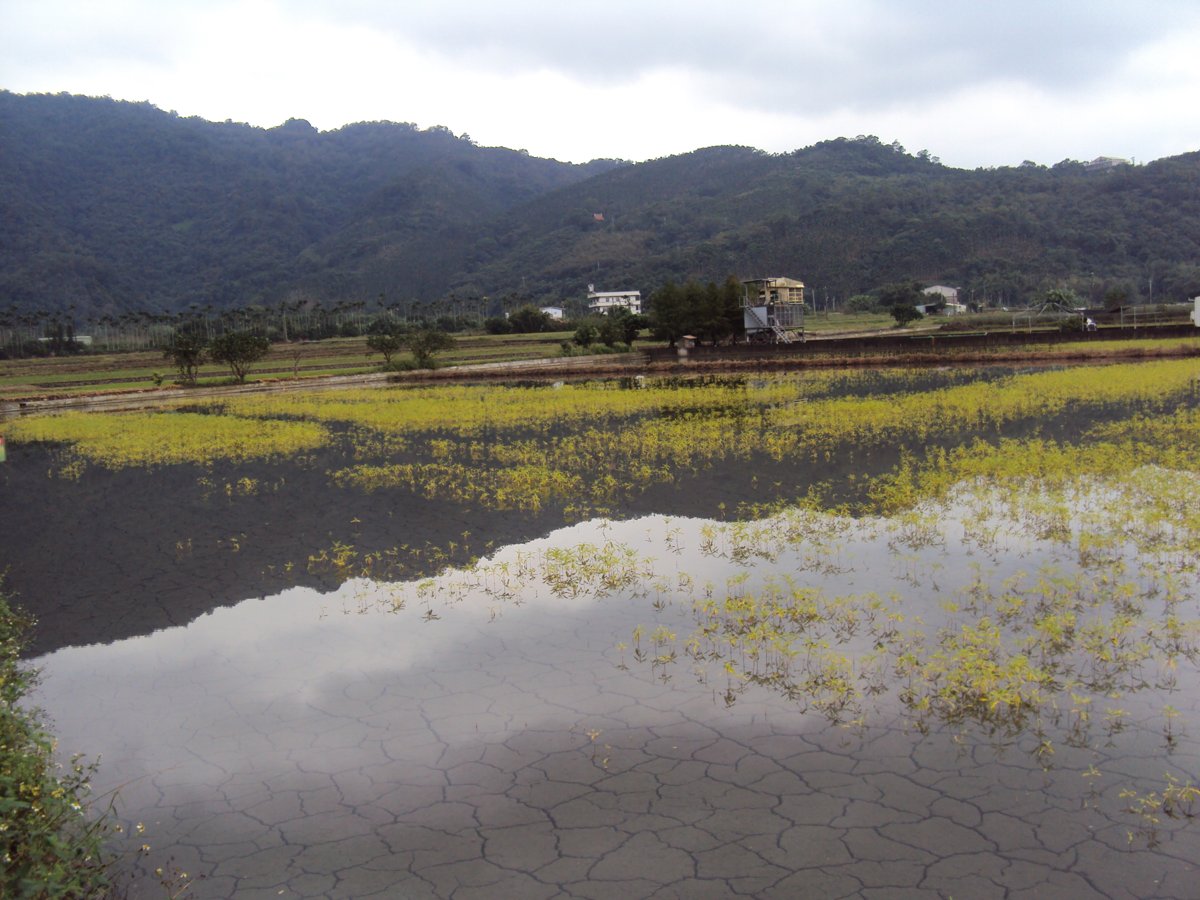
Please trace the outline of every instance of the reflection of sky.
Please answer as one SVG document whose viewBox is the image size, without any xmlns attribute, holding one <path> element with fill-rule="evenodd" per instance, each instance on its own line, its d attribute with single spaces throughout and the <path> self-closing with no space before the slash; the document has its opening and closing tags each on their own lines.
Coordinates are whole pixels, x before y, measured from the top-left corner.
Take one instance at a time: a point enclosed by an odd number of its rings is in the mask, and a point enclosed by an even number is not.
<svg viewBox="0 0 1200 900">
<path fill-rule="evenodd" d="M 743 568 L 722 557 L 698 553 L 704 520 L 655 517 L 619 522 L 595 521 L 564 528 L 541 540 L 502 549 L 480 563 L 480 570 L 519 569 L 552 548 L 613 542 L 652 560 L 656 577 L 647 580 L 645 596 L 634 601 L 620 593 L 598 599 L 586 585 L 574 596 L 526 578 L 517 597 L 502 599 L 481 589 L 457 570 L 428 581 L 378 585 L 358 579 L 327 595 L 303 587 L 207 613 L 187 625 L 104 645 L 65 648 L 33 661 L 43 672 L 38 702 L 52 715 L 64 751 L 82 750 L 110 758 L 124 748 L 156 746 L 165 732 L 262 726 L 236 725 L 239 716 L 259 714 L 277 704 L 304 706 L 356 673 L 386 672 L 389 678 L 402 678 L 457 658 L 472 665 L 472 647 L 478 641 L 547 629 L 560 649 L 563 640 L 610 648 L 628 639 L 634 625 L 654 622 L 653 601 L 678 596 L 678 573 L 686 572 L 699 587 L 710 581 L 720 595 L 731 572 Z M 887 548 L 870 541 L 857 551 L 877 559 Z M 854 573 L 847 574 L 840 587 L 853 590 Z M 405 602 L 402 611 L 390 611 L 397 598 Z M 499 575 L 483 579 L 496 589 Z M 845 550 L 847 563 L 856 551 Z M 427 610 L 438 619 L 425 621 Z"/>
<path fill-rule="evenodd" d="M 299 848 L 313 835 L 367 812 L 382 794 L 421 797 L 431 785 L 436 796 L 455 767 L 470 769 L 488 749 L 506 761 L 487 769 L 504 786 L 551 782 L 580 792 L 578 769 L 613 781 L 600 794 L 604 802 L 625 800 L 621 771 L 598 774 L 586 751 L 600 734 L 613 743 L 614 765 L 643 760 L 635 782 L 675 757 L 713 744 L 804 771 L 805 790 L 910 773 L 920 745 L 932 763 L 960 773 L 929 791 L 954 793 L 955 778 L 1005 784 L 1025 797 L 1034 820 L 1045 806 L 1046 776 L 1024 747 L 1003 761 L 957 757 L 946 734 L 889 736 L 876 747 L 857 745 L 852 731 L 837 738 L 835 752 L 807 763 L 799 736 L 823 740 L 825 721 L 775 693 L 753 689 L 728 710 L 721 701 L 726 682 L 719 670 L 703 685 L 691 677 L 691 660 L 682 660 L 668 682 L 618 648 L 638 625 L 666 624 L 686 641 L 693 598 L 726 596 L 730 578 L 746 572 L 743 590 L 754 592 L 768 577 L 837 593 L 895 594 L 908 621 L 938 622 L 942 607 L 976 578 L 975 563 L 994 586 L 1020 570 L 1033 572 L 1055 553 L 1018 529 L 1001 535 L 990 550 L 966 540 L 955 508 L 932 520 L 940 538 L 923 545 L 920 520 L 844 522 L 814 512 L 784 541 L 754 530 L 741 546 L 715 522 L 656 516 L 623 522 L 589 522 L 561 530 L 539 541 L 503 548 L 469 573 L 453 571 L 426 581 L 392 584 L 355 581 L 328 595 L 300 588 L 207 613 L 188 625 L 114 643 L 61 649 L 36 661 L 44 673 L 37 699 L 50 714 L 64 754 L 79 750 L 103 757 L 98 789 L 119 785 L 125 817 L 152 823 L 164 855 L 199 846 L 212 856 L 243 851 L 194 839 L 197 817 L 248 815 L 257 806 L 300 804 L 279 834 L 250 823 L 262 850 L 282 835 Z M 601 596 L 586 582 L 575 595 L 530 576 L 547 551 L 610 542 L 653 561 L 653 574 L 635 586 Z M 1153 717 L 1162 697 L 1121 698 L 1132 722 L 1151 721 L 1105 750 L 1101 768 L 1121 778 L 1158 778 L 1167 764 L 1185 774 L 1196 762 L 1195 745 L 1183 741 L 1168 761 Z M 709 816 L 708 792 L 726 790 L 705 759 L 682 764 L 696 807 L 677 797 L 691 816 Z M 1078 773 L 1098 757 L 1069 749 L 1056 732 L 1055 765 L 1063 769 L 1068 798 L 1085 786 Z M 521 573 L 514 597 L 499 596 L 505 566 Z M 1190 728 L 1197 714 L 1190 696 L 1171 699 Z M 701 553 L 706 534 L 716 526 L 719 553 Z M 889 698 L 867 716 L 883 723 L 891 719 Z M 770 558 L 730 557 L 735 549 L 775 553 Z M 320 796 L 312 812 L 295 799 Z M 857 641 L 836 651 L 852 654 L 866 647 Z M 443 797 L 442 815 L 456 805 Z"/>
<path fill-rule="evenodd" d="M 466 667 L 477 662 L 472 648 L 482 642 L 546 631 L 558 651 L 565 642 L 610 649 L 628 638 L 634 625 L 654 622 L 653 601 L 678 596 L 678 572 L 686 572 L 699 587 L 710 581 L 719 596 L 730 573 L 743 568 L 722 557 L 700 554 L 702 520 L 652 517 L 622 522 L 595 521 L 568 527 L 532 543 L 504 548 L 479 564 L 482 571 L 525 570 L 550 549 L 613 542 L 652 560 L 656 577 L 648 580 L 645 596 L 633 601 L 622 593 L 598 599 L 587 584 L 574 596 L 525 576 L 515 597 L 504 599 L 482 590 L 457 570 L 425 582 L 379 585 L 360 580 L 349 582 L 330 595 L 302 588 L 212 611 L 184 626 L 109 644 L 63 649 L 35 661 L 44 670 L 39 700 L 53 717 L 65 751 L 82 750 L 108 758 L 164 744 L 164 733 L 272 727 L 266 722 L 241 722 L 241 717 L 260 718 L 285 707 L 303 709 L 351 678 L 377 672 L 392 680 L 419 676 L 433 666 L 443 667 L 458 658 Z M 868 542 L 869 555 L 878 559 L 887 548 Z M 669 621 L 686 626 L 676 606 Z M 483 579 L 497 591 L 500 575 Z M 406 605 L 400 612 L 389 611 L 398 598 Z M 853 572 L 840 587 L 853 591 Z M 427 610 L 439 618 L 426 622 Z"/>
<path fill-rule="evenodd" d="M 108 644 L 66 648 L 33 661 L 43 672 L 37 700 L 52 715 L 66 751 L 111 752 L 101 736 L 108 733 L 125 745 L 154 744 L 157 734 L 175 727 L 198 727 L 227 718 L 231 710 L 258 708 L 280 701 L 302 705 L 321 692 L 323 683 L 356 672 L 384 670 L 397 676 L 459 653 L 468 659 L 471 643 L 510 624 L 517 628 L 530 619 L 576 615 L 597 602 L 591 595 L 557 596 L 544 584 L 521 591 L 520 606 L 498 600 L 477 589 L 462 591 L 463 573 L 453 572 L 427 582 L 378 586 L 355 580 L 326 595 L 303 587 L 207 613 L 187 625 Z M 609 540 L 644 543 L 652 522 L 611 523 L 600 528 L 586 523 L 565 529 L 539 542 L 503 549 L 481 565 L 496 565 L 535 555 L 548 547 Z M 406 597 L 407 609 L 397 612 L 388 611 L 396 597 Z M 421 618 L 428 608 L 439 617 L 431 622 Z M 451 595 L 462 598 L 447 609 L 444 601 Z M 489 625 L 493 609 L 501 620 Z"/>
<path fill-rule="evenodd" d="M 430 673 L 496 666 L 496 647 L 521 644 L 531 649 L 508 659 L 513 685 L 547 675 L 538 654 L 615 655 L 637 625 L 666 624 L 684 640 L 691 627 L 690 600 L 708 594 L 723 599 L 732 576 L 745 572 L 748 580 L 735 590 L 755 591 L 765 576 L 821 589 L 828 595 L 863 593 L 899 597 L 904 616 L 933 625 L 942 618 L 942 607 L 976 577 L 973 567 L 979 563 L 995 585 L 1019 571 L 1034 572 L 1046 555 L 1029 536 L 1010 532 L 995 555 L 982 554 L 964 542 L 962 525 L 953 514 L 936 521 L 943 540 L 916 548 L 904 545 L 904 526 L 882 520 L 863 521 L 838 534 L 835 519 L 814 513 L 807 538 L 773 547 L 770 536 L 747 542 L 750 550 L 777 551 L 770 560 L 732 559 L 729 535 L 717 538 L 722 553 L 702 553 L 706 530 L 720 523 L 656 516 L 621 522 L 595 521 L 564 528 L 543 539 L 501 549 L 469 572 L 453 571 L 425 581 L 385 584 L 356 579 L 325 595 L 304 587 L 209 612 L 187 625 L 109 644 L 61 649 L 34 662 L 44 671 L 38 700 L 51 715 L 64 752 L 83 751 L 110 761 L 142 757 L 156 766 L 172 765 L 194 734 L 222 734 L 232 738 L 224 752 L 236 753 L 237 735 L 256 731 L 267 736 L 302 719 L 309 728 L 344 705 L 357 683 L 416 684 L 436 695 L 439 688 L 422 682 Z M 632 588 L 597 597 L 595 582 L 576 585 L 578 593 L 556 589 L 535 575 L 549 550 L 611 543 L 649 561 L 653 572 Z M 503 570 L 513 573 L 514 595 L 503 597 Z M 869 646 L 858 639 L 841 650 L 853 654 Z M 653 678 L 648 667 L 633 666 L 636 677 Z M 447 693 L 444 703 L 451 707 L 463 698 Z"/>
</svg>

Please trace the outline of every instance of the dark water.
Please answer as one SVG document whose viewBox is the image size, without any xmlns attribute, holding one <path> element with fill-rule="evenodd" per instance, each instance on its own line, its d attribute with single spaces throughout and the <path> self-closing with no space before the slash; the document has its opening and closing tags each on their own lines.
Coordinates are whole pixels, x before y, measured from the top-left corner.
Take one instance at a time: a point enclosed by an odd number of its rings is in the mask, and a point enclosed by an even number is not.
<svg viewBox="0 0 1200 900">
<path fill-rule="evenodd" d="M 836 725 L 767 689 L 751 689 L 726 706 L 722 673 L 677 665 L 665 673 L 633 660 L 629 645 L 634 627 L 664 624 L 684 636 L 693 622 L 686 592 L 668 588 L 683 573 L 720 591 L 731 573 L 791 572 L 833 591 L 905 591 L 908 613 L 937 619 L 939 606 L 971 577 L 957 547 L 939 546 L 897 556 L 887 532 L 855 531 L 836 542 L 837 568 L 817 573 L 830 551 L 817 545 L 792 547 L 773 560 L 735 564 L 728 554 L 701 554 L 703 521 L 651 519 L 587 524 L 500 553 L 483 576 L 450 573 L 435 581 L 389 584 L 355 581 L 328 595 L 303 587 L 205 614 L 189 624 L 106 645 L 66 648 L 37 660 L 45 672 L 40 698 L 55 720 L 64 752 L 83 748 L 104 758 L 99 789 L 119 787 L 119 808 L 130 827 L 134 896 L 163 896 L 154 869 L 186 871 L 192 897 L 491 897 L 1195 897 L 1198 833 L 1166 821 L 1153 849 L 1123 808 L 1119 790 L 1156 784 L 1164 771 L 1197 771 L 1197 745 L 1185 736 L 1167 754 L 1152 713 L 1162 697 L 1124 699 L 1132 726 L 1105 746 L 1071 747 L 1058 731 L 1052 767 L 1036 756 L 1032 737 L 917 731 L 885 697 L 857 728 Z M 552 589 L 536 571 L 548 548 L 608 542 L 636 549 L 658 572 L 635 586 L 596 594 L 585 577 L 576 596 Z M 994 562 L 997 579 L 1036 562 L 1036 544 L 1022 543 Z M 1198 721 L 1193 672 L 1171 699 L 1190 728 Z"/>
<path fill-rule="evenodd" d="M 482 511 L 393 489 L 369 493 L 332 487 L 327 473 L 355 461 L 345 442 L 302 461 L 110 472 L 90 466 L 76 479 L 61 478 L 52 448 L 12 447 L 0 473 L 5 529 L 0 552 L 9 590 L 40 619 L 32 650 L 44 676 L 39 696 L 67 754 L 101 756 L 98 791 L 115 790 L 129 836 L 120 846 L 133 897 L 163 897 L 156 870 L 187 873 L 188 897 L 295 897 L 1196 897 L 1200 838 L 1185 820 L 1132 816 L 1127 789 L 1141 796 L 1200 774 L 1200 677 L 1185 663 L 1173 688 L 1091 700 L 1126 709 L 1123 731 L 1076 740 L 1069 689 L 1053 698 L 1042 732 L 916 726 L 890 691 L 873 700 L 859 722 L 832 723 L 776 690 L 751 686 L 727 704 L 732 684 L 718 662 L 653 667 L 634 658 L 631 636 L 638 626 L 670 628 L 683 642 L 695 624 L 692 605 L 708 581 L 719 598 L 732 576 L 786 575 L 833 592 L 896 593 L 907 616 L 935 623 L 984 563 L 992 585 L 1048 562 L 1079 566 L 1071 552 L 1017 535 L 990 550 L 966 540 L 952 509 L 936 521 L 941 536 L 929 545 L 896 540 L 901 524 L 871 522 L 784 548 L 773 558 L 702 552 L 704 521 L 638 515 L 732 517 L 740 504 L 788 500 L 826 483 L 832 502 L 857 500 L 863 475 L 886 471 L 903 448 L 843 448 L 823 460 L 726 460 L 666 484 L 634 485 L 618 505 L 625 522 L 570 524 L 566 511 Z M 537 568 L 550 548 L 611 541 L 638 548 L 657 574 L 596 596 L 591 583 L 574 595 L 553 590 Z M 384 582 L 350 581 L 306 560 L 340 542 L 362 553 L 404 546 Z M 1005 436 L 1075 436 L 1095 421 L 1128 416 L 1123 407 L 1011 424 Z M 509 574 L 428 576 L 492 553 Z M 877 379 L 868 394 L 913 389 L 911 378 Z M 961 374 L 930 371 L 924 386 L 958 383 Z M 860 639 L 838 649 L 857 660 L 871 648 Z M 834 382 L 828 392 L 864 390 L 862 381 Z M 1179 711 L 1165 736 L 1164 705 Z"/>
<path fill-rule="evenodd" d="M 483 513 L 399 491 L 368 494 L 331 488 L 326 470 L 345 463 L 341 453 L 318 454 L 308 465 L 285 462 L 110 470 L 90 465 L 77 480 L 56 476 L 56 454 L 42 447 L 10 448 L 8 462 L 0 467 L 0 494 L 4 501 L 4 538 L 0 545 L 0 570 L 6 571 L 6 586 L 38 621 L 30 646 L 34 655 L 65 646 L 112 641 L 186 623 L 211 610 L 300 584 L 331 589 L 338 581 L 328 573 L 308 571 L 307 557 L 338 542 L 372 550 L 411 544 L 414 551 L 459 545 L 447 558 L 460 563 L 483 551 L 485 543 L 527 540 L 547 532 L 563 519 L 502 511 Z M 410 553 L 404 558 L 416 574 L 438 567 Z M 258 487 L 248 493 L 237 485 L 241 478 L 255 479 Z M 479 534 L 475 540 L 463 540 L 463 531 Z"/>
</svg>

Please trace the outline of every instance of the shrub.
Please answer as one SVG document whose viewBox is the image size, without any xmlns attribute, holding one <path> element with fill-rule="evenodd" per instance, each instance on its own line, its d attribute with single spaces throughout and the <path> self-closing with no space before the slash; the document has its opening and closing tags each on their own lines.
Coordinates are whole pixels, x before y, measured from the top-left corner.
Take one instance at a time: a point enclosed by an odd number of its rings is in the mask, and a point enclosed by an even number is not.
<svg viewBox="0 0 1200 900">
<path fill-rule="evenodd" d="M 180 382 L 187 385 L 195 385 L 200 367 L 204 362 L 208 351 L 208 343 L 205 335 L 197 331 L 176 331 L 173 335 L 170 343 L 164 351 L 164 358 L 169 359 L 180 374 Z"/>
<path fill-rule="evenodd" d="M 583 321 L 577 328 L 574 334 L 573 340 L 575 344 L 581 347 L 586 348 L 595 342 L 598 335 L 598 331 L 594 324 L 589 321 Z"/>
<path fill-rule="evenodd" d="M 53 760 L 54 741 L 42 723 L 40 713 L 20 705 L 36 683 L 36 673 L 20 664 L 19 655 L 31 620 L 12 608 L 7 597 L 0 591 L 0 821 L 4 826 L 0 831 L 0 897 L 92 897 L 106 895 L 112 887 L 102 846 L 105 837 L 115 829 L 110 810 L 98 819 L 90 820 L 88 806 L 89 782 L 95 766 L 75 757 L 64 771 Z"/>
<path fill-rule="evenodd" d="M 495 335 L 508 334 L 512 332 L 512 328 L 507 319 L 500 317 L 490 317 L 484 321 L 484 327 L 487 333 Z"/>
<path fill-rule="evenodd" d="M 551 320 L 549 315 L 532 305 L 527 304 L 513 312 L 509 317 L 508 322 L 513 332 L 518 333 L 540 333 L 550 330 Z"/>
</svg>

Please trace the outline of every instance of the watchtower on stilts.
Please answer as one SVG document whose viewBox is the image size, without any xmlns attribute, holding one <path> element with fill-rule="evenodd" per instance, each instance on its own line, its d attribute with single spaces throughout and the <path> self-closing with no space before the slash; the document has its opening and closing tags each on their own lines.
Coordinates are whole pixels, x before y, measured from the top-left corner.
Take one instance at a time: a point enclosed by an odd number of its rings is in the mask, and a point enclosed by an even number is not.
<svg viewBox="0 0 1200 900">
<path fill-rule="evenodd" d="M 747 342 L 788 343 L 804 340 L 804 282 L 778 276 L 743 281 L 743 316 Z"/>
</svg>

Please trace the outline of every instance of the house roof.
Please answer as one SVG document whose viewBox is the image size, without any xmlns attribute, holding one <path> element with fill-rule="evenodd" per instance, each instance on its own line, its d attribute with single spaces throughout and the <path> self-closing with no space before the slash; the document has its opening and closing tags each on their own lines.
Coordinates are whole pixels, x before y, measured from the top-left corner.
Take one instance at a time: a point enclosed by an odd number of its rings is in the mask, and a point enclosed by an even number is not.
<svg viewBox="0 0 1200 900">
<path fill-rule="evenodd" d="M 765 277 L 761 278 L 743 280 L 743 285 L 761 285 L 773 287 L 789 287 L 802 288 L 805 286 L 803 282 L 798 280 L 784 277 Z"/>
</svg>

